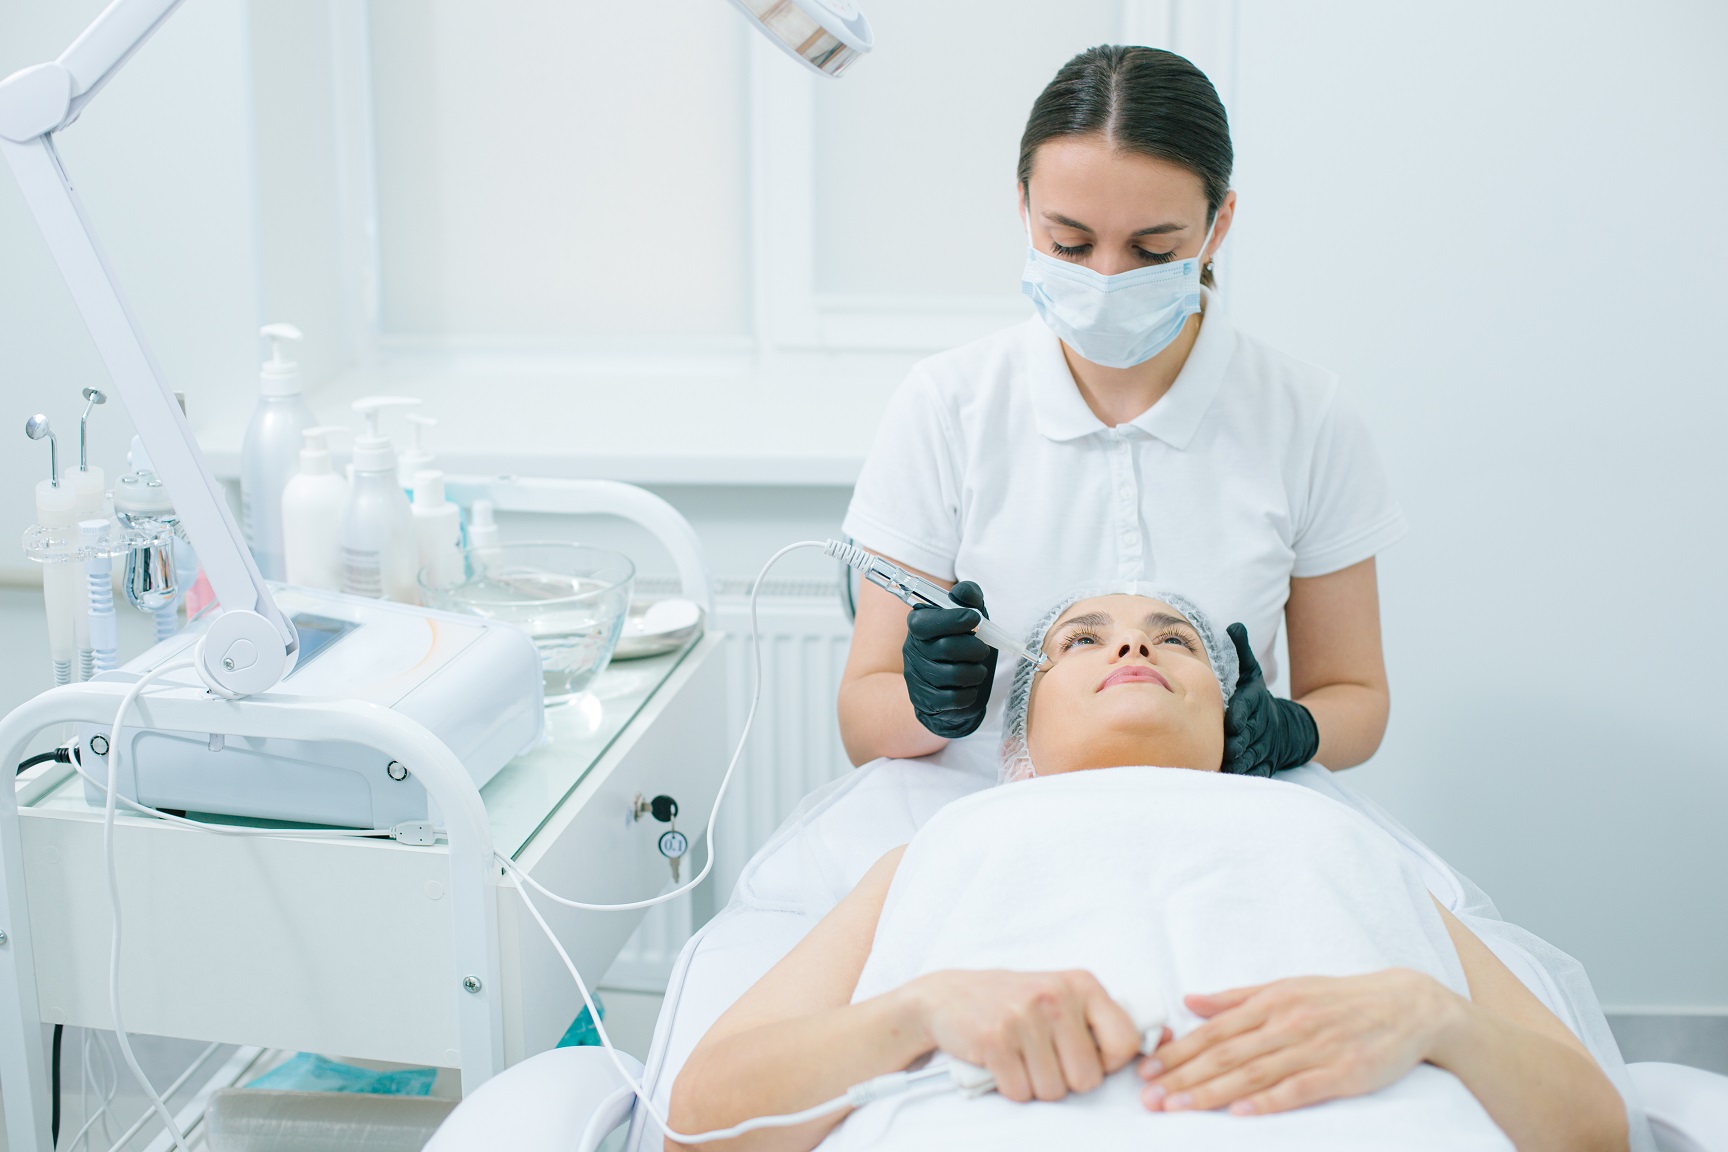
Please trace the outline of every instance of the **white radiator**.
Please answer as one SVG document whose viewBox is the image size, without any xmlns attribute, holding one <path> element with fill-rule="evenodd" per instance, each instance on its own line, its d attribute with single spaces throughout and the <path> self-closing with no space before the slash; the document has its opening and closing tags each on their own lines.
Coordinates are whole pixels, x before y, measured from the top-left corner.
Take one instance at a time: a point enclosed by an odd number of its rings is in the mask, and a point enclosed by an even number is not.
<svg viewBox="0 0 1728 1152">
<path fill-rule="evenodd" d="M 769 581 L 757 606 L 762 648 L 762 696 L 752 734 L 728 791 L 717 828 L 719 848 L 713 879 L 712 909 L 723 908 L 745 863 L 807 793 L 851 769 L 838 734 L 835 701 L 852 631 L 834 582 L 817 581 Z M 688 896 L 650 910 L 603 981 L 607 987 L 663 992 L 677 954 L 693 930 L 692 902 Z M 730 692 L 727 752 L 736 744 L 749 705 L 752 682 L 749 607 L 745 581 L 721 581 L 716 625 L 725 632 Z M 707 847 L 698 844 L 686 861 L 691 868 L 699 867 Z"/>
</svg>

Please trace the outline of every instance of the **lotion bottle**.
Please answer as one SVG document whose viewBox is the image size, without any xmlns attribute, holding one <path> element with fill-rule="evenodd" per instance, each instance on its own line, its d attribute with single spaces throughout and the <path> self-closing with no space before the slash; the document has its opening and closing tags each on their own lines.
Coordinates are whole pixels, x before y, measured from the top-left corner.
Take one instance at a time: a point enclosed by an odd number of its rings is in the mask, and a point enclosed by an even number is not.
<svg viewBox="0 0 1728 1152">
<path fill-rule="evenodd" d="M 412 496 L 419 471 L 434 469 L 434 455 L 426 449 L 424 440 L 426 431 L 438 423 L 436 418 L 411 411 L 406 417 L 409 430 L 407 447 L 398 454 L 398 477 L 403 489 Z"/>
<path fill-rule="evenodd" d="M 410 504 L 397 479 L 395 452 L 391 443 L 379 430 L 380 413 L 384 408 L 417 404 L 416 398 L 382 396 L 357 400 L 352 407 L 366 423 L 366 431 L 355 439 L 352 463 L 352 488 L 341 528 L 342 591 L 356 595 L 415 603 L 419 600 L 416 582 L 418 549 Z"/>
<path fill-rule="evenodd" d="M 301 332 L 290 324 L 269 324 L 260 331 L 271 343 L 271 358 L 263 364 L 261 374 L 262 397 L 245 432 L 241 463 L 241 493 L 243 534 L 261 572 L 267 579 L 282 580 L 285 574 L 281 506 L 283 489 L 295 472 L 304 429 L 317 423 L 301 395 L 301 383 L 297 364 L 286 357 L 284 343 L 302 340 Z"/>
<path fill-rule="evenodd" d="M 446 498 L 444 474 L 437 470 L 420 470 L 414 477 L 412 510 L 418 547 L 418 560 L 422 578 L 428 587 L 442 589 L 461 583 L 465 576 L 465 565 L 461 542 L 460 512 L 457 506 Z"/>
<path fill-rule="evenodd" d="M 467 544 L 469 549 L 496 548 L 500 542 L 499 531 L 495 516 L 495 505 L 490 499 L 481 498 L 473 501 L 467 532 Z"/>
<path fill-rule="evenodd" d="M 304 445 L 299 454 L 300 470 L 284 487 L 282 502 L 285 574 L 288 584 L 334 591 L 342 589 L 342 524 L 349 502 L 349 484 L 343 475 L 333 470 L 327 438 L 348 429 L 334 426 L 316 426 L 303 430 Z"/>
</svg>

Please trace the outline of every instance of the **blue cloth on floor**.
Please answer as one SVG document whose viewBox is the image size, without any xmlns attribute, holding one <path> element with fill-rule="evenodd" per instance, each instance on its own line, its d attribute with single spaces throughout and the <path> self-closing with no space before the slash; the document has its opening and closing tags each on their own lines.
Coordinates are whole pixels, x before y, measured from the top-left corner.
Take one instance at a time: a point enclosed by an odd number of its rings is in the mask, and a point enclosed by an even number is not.
<svg viewBox="0 0 1728 1152">
<path fill-rule="evenodd" d="M 404 1096 L 428 1096 L 438 1072 L 433 1068 L 415 1068 L 379 1071 L 339 1063 L 315 1054 L 300 1053 L 247 1084 L 247 1088 L 277 1090 L 378 1094 Z"/>
<path fill-rule="evenodd" d="M 599 1046 L 601 1042 L 596 1026 L 585 1004 L 555 1047 L 559 1048 L 577 1046 Z M 592 996 L 603 1021 L 605 1014 L 605 1005 L 597 993 Z"/>
</svg>

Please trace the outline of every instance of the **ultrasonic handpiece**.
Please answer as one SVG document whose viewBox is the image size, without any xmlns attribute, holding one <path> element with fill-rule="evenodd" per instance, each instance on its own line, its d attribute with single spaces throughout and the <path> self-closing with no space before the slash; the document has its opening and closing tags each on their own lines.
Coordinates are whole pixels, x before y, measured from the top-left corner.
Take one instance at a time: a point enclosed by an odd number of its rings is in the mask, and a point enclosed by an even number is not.
<svg viewBox="0 0 1728 1152">
<path fill-rule="evenodd" d="M 923 606 L 949 609 L 970 607 L 954 601 L 944 588 L 855 545 L 830 539 L 824 543 L 824 553 L 861 572 L 863 578 L 883 589 L 913 608 Z M 1037 648 L 1025 645 L 1005 628 L 982 615 L 974 632 L 987 645 L 1016 658 L 1040 667 L 1049 658 Z"/>
</svg>

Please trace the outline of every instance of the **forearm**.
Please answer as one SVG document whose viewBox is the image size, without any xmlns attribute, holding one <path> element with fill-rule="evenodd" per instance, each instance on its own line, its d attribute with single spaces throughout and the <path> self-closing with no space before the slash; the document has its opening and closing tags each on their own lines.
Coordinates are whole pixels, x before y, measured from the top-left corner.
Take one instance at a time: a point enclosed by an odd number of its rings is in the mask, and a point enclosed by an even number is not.
<svg viewBox="0 0 1728 1152">
<path fill-rule="evenodd" d="M 1297 702 L 1308 708 L 1314 719 L 1319 739 L 1319 747 L 1314 759 L 1333 771 L 1355 766 L 1364 762 L 1378 749 L 1384 734 L 1389 712 L 1389 694 L 1385 688 L 1355 683 L 1335 683 L 1318 687 L 1299 698 Z"/>
<path fill-rule="evenodd" d="M 930 754 L 943 748 L 949 741 L 932 733 L 918 720 L 911 703 L 904 677 L 898 673 L 882 671 L 864 674 L 843 682 L 838 697 L 838 718 L 844 746 L 853 764 L 859 765 L 878 757 L 911 758 Z"/>
<path fill-rule="evenodd" d="M 745 1030 L 698 1049 L 680 1072 L 672 1094 L 669 1117 L 675 1130 L 692 1134 L 729 1127 L 756 1116 L 794 1113 L 838 1097 L 854 1084 L 904 1068 L 932 1048 L 910 990 L 902 989 L 866 1001 Z M 848 1112 L 844 1110 L 797 1127 L 761 1129 L 715 1145 L 726 1149 L 798 1152 L 814 1147 Z M 666 1148 L 684 1148 L 668 1138 Z"/>
<path fill-rule="evenodd" d="M 1467 1000 L 1451 995 L 1449 1022 L 1440 1032 L 1427 1061 L 1458 1076 L 1520 1152 L 1626 1152 L 1628 1137 L 1624 1102 L 1609 1079 L 1586 1053 L 1488 1012 Z"/>
</svg>

